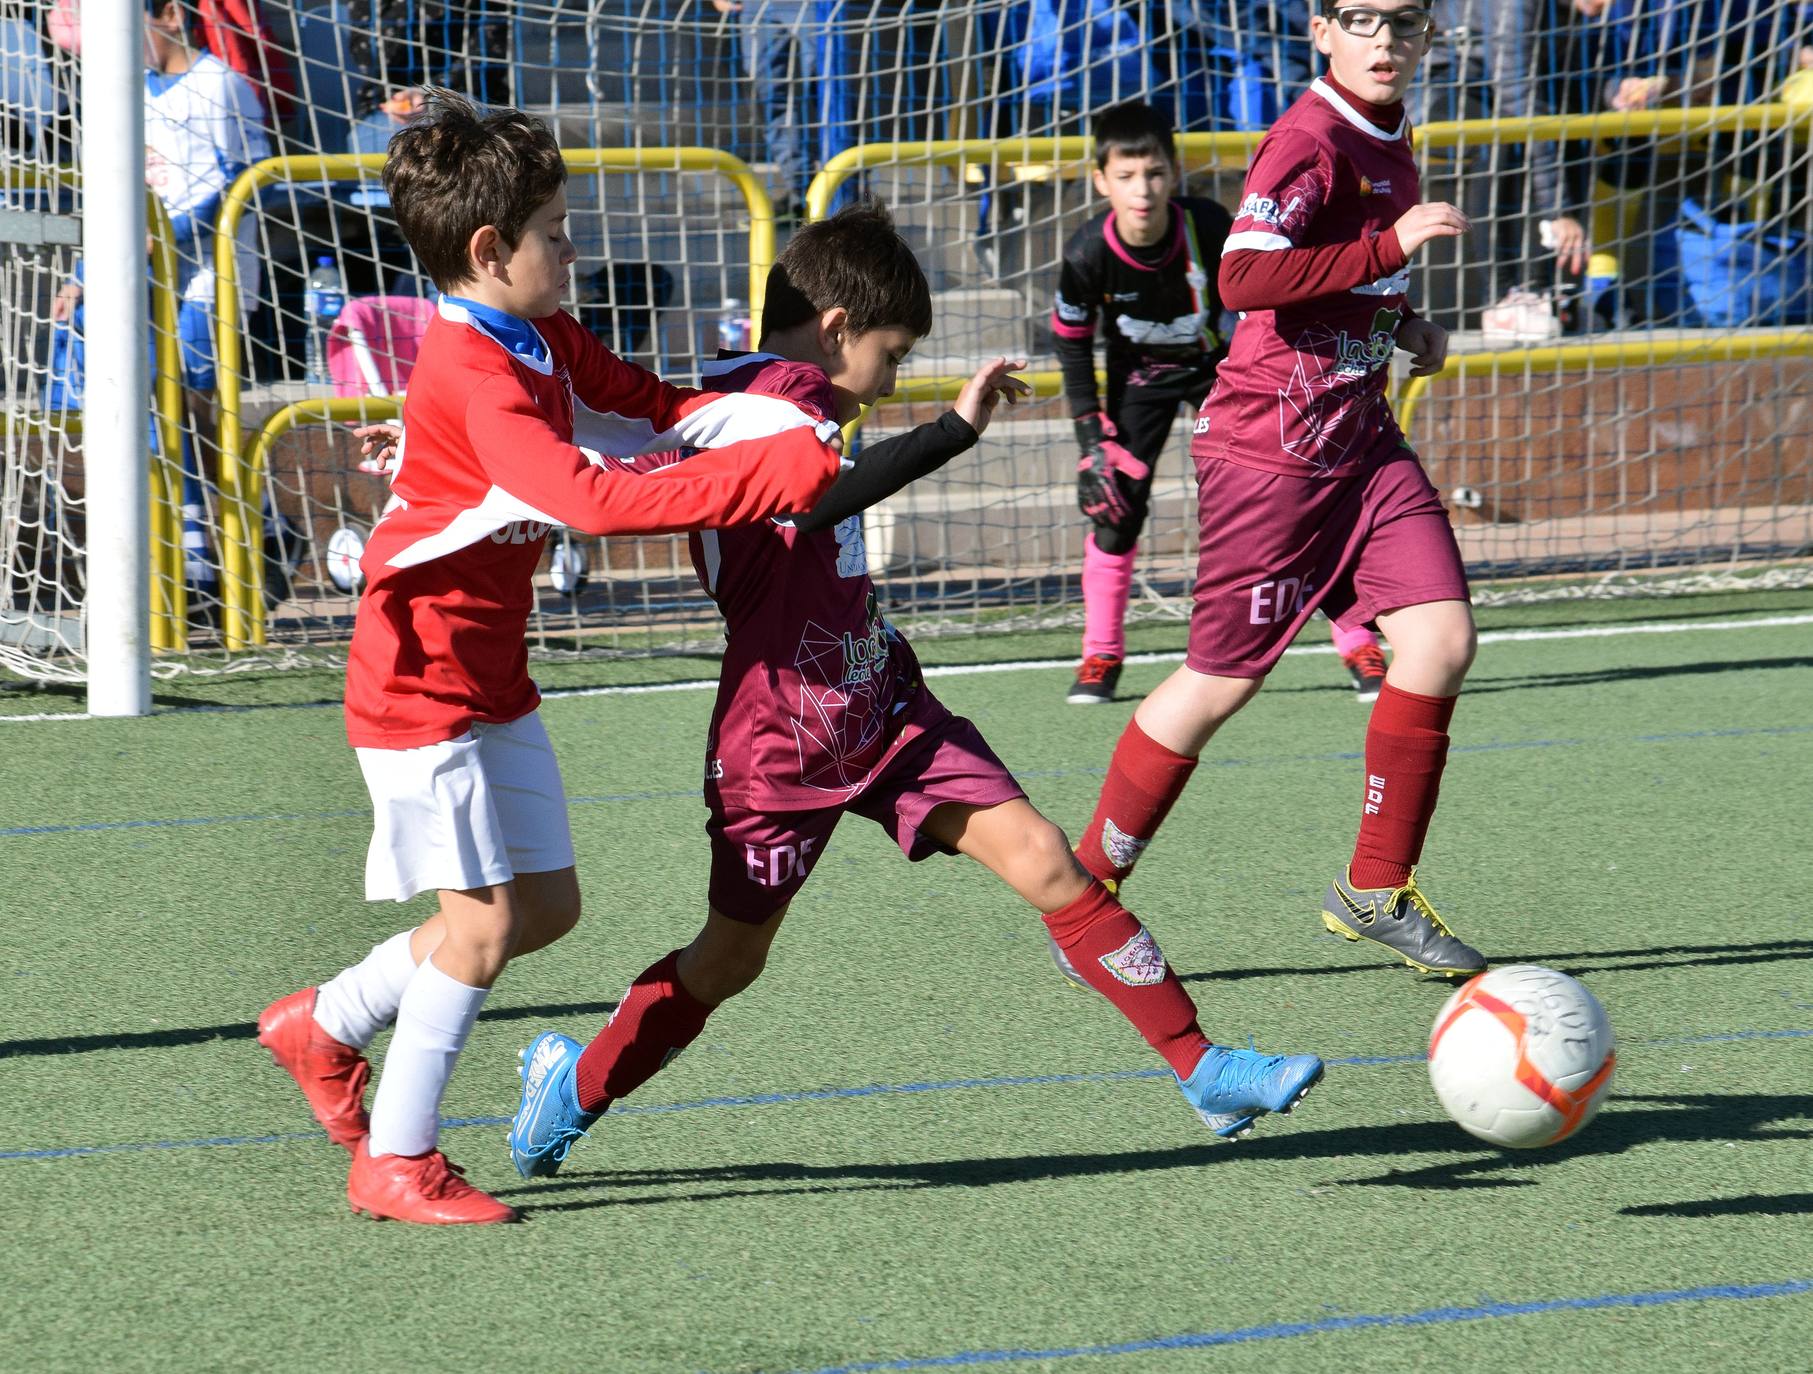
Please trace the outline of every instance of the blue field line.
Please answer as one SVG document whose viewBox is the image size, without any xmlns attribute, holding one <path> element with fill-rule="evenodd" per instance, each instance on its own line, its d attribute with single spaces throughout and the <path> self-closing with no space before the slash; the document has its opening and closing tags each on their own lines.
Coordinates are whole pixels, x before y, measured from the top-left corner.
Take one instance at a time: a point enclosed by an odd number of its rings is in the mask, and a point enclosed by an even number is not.
<svg viewBox="0 0 1813 1374">
<path fill-rule="evenodd" d="M 1168 1068 L 1151 1067 L 1143 1069 L 1069 1074 L 1006 1076 L 867 1085 L 710 1098 L 614 1108 L 610 1117 L 660 1115 L 709 1109 L 737 1109 L 892 1096 L 907 1096 L 948 1091 L 1110 1083 L 1175 1077 Z M 6 1151 L 0 1151 L 0 1161 L 39 1161 L 121 1153 L 232 1147 L 324 1139 L 322 1131 L 280 1133 Z M 1627 1046 L 1656 1048 L 1732 1042 L 1813 1039 L 1813 1027 L 1770 1030 L 1755 1029 L 1668 1037 L 1632 1042 Z M 1427 1056 L 1421 1053 L 1327 1058 L 1326 1066 L 1364 1068 L 1421 1064 Z M 442 1119 L 441 1128 L 495 1127 L 509 1124 L 509 1115 Z"/>
<path fill-rule="evenodd" d="M 257 823 L 283 823 L 364 818 L 372 815 L 369 807 L 294 813 L 248 813 L 198 817 L 53 824 L 0 827 L 0 839 L 166 828 Z M 1451 746 L 1450 755 L 1564 748 L 1621 743 L 1665 743 L 1753 737 L 1777 737 L 1813 733 L 1813 724 L 1688 731 L 1627 737 L 1621 740 L 1564 738 L 1511 741 L 1493 741 Z M 1360 761 L 1364 756 L 1360 750 L 1348 750 L 1310 754 L 1246 758 L 1214 757 L 1201 760 L 1209 768 L 1268 768 L 1309 763 L 1338 763 Z M 698 788 L 568 796 L 570 805 L 593 805 L 695 799 L 703 795 Z M 1015 776 L 1024 779 L 1058 779 L 1105 776 L 1105 766 L 1018 771 Z"/>
<path fill-rule="evenodd" d="M 1300 1322 L 1285 1322 L 1098 1345 L 962 1351 L 940 1356 L 867 1361 L 796 1371 L 792 1374 L 858 1374 L 1007 1364 L 1025 1361 L 1149 1354 L 1289 1339 L 1348 1331 L 1422 1327 L 1555 1313 L 1650 1308 L 1684 1303 L 1740 1301 L 1803 1295 L 1813 1291 L 1813 1279 L 1789 1279 L 1776 1282 L 1709 1285 L 1698 1287 L 1517 1302 L 1482 1301 L 1474 1306 L 1451 1306 L 1404 1313 L 1354 1314 Z"/>
</svg>

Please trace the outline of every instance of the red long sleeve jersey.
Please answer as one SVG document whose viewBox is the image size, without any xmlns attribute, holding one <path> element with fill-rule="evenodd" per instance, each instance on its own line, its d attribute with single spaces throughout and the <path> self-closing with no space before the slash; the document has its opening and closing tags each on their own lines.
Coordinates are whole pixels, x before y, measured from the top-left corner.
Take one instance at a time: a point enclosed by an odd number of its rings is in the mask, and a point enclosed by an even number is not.
<svg viewBox="0 0 1813 1374">
<path fill-rule="evenodd" d="M 361 560 L 366 583 L 349 654 L 345 709 L 349 741 L 356 747 L 408 749 L 457 737 L 474 723 L 511 721 L 534 709 L 540 697 L 528 673 L 524 633 L 533 602 L 533 576 L 550 529 L 563 525 L 593 533 L 655 533 L 744 521 L 775 512 L 775 482 L 751 481 L 722 455 L 706 455 L 649 472 L 624 460 L 640 453 L 718 445 L 789 430 L 773 443 L 779 472 L 790 445 L 821 445 L 812 423 L 786 401 L 767 397 L 724 397 L 673 386 L 611 354 L 566 313 L 524 322 L 445 297 L 423 340 L 404 405 L 405 438 L 390 500 Z M 573 445 L 576 415 L 597 455 Z"/>
</svg>

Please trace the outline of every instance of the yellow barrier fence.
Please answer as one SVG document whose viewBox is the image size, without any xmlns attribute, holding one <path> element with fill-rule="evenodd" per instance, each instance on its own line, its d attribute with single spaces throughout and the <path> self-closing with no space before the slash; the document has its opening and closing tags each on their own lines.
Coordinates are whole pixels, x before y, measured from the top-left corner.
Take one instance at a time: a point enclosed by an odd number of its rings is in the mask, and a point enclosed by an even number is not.
<svg viewBox="0 0 1813 1374">
<path fill-rule="evenodd" d="M 217 309 L 219 326 L 219 395 L 218 442 L 221 455 L 223 611 L 222 637 L 227 650 L 241 650 L 266 643 L 260 539 L 264 461 L 275 438 L 270 418 L 248 445 L 244 432 L 242 379 L 244 362 L 235 242 L 239 224 L 262 190 L 280 184 L 378 180 L 386 159 L 381 153 L 282 157 L 263 160 L 244 171 L 224 197 L 216 228 Z M 562 154 L 569 173 L 703 172 L 716 174 L 737 187 L 749 211 L 749 299 L 757 333 L 767 277 L 776 250 L 773 203 L 754 171 L 733 155 L 709 148 L 676 147 L 628 149 L 568 149 Z M 334 405 L 324 399 L 286 407 L 285 429 L 317 418 L 311 407 Z"/>
</svg>

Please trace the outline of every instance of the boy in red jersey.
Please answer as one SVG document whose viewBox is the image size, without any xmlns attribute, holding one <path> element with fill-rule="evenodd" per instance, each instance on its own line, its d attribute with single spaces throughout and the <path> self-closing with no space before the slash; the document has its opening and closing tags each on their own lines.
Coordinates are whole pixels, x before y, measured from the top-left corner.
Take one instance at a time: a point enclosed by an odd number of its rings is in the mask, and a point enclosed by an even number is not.
<svg viewBox="0 0 1813 1374">
<path fill-rule="evenodd" d="M 1385 395 L 1387 365 L 1396 347 L 1413 355 L 1413 376 L 1439 371 L 1447 349 L 1446 331 L 1411 312 L 1405 297 L 1410 258 L 1431 239 L 1461 235 L 1468 224 L 1453 205 L 1422 204 L 1402 98 L 1434 34 L 1431 13 L 1408 0 L 1355 5 L 1323 0 L 1311 30 L 1330 67 L 1272 128 L 1255 154 L 1220 266 L 1221 299 L 1244 315 L 1196 426 L 1192 449 L 1200 477 L 1201 550 L 1187 662 L 1141 703 L 1119 743 L 1079 855 L 1091 872 L 1106 881 L 1125 878 L 1182 791 L 1206 742 L 1260 687 L 1280 653 L 1319 606 L 1344 630 L 1375 621 L 1393 648 L 1393 660 L 1369 720 L 1361 825 L 1351 864 L 1327 889 L 1322 916 L 1329 931 L 1382 944 L 1418 969 L 1456 977 L 1483 969 L 1485 958 L 1452 935 L 1413 881 L 1448 747 L 1447 725 L 1476 646 L 1467 585 L 1447 513 L 1392 417 Z"/>
<path fill-rule="evenodd" d="M 954 716 L 924 684 L 911 648 L 879 612 L 862 537 L 860 512 L 973 445 L 999 401 L 1027 393 L 1006 359 L 994 359 L 965 385 L 952 412 L 868 449 L 816 507 L 792 522 L 700 533 L 693 540 L 698 575 L 726 618 L 728 639 L 707 747 L 705 791 L 712 856 L 707 923 L 688 947 L 669 953 L 639 976 L 588 1048 L 554 1031 L 539 1035 L 522 1054 L 523 1098 L 509 1135 L 512 1158 L 524 1177 L 551 1175 L 605 1109 L 643 1083 L 697 1037 L 714 1009 L 757 978 L 787 910 L 847 811 L 883 825 L 911 860 L 958 851 L 983 863 L 1037 909 L 1080 981 L 1105 995 L 1173 1069 L 1187 1100 L 1218 1135 L 1238 1136 L 1262 1113 L 1288 1110 L 1323 1073 L 1315 1056 L 1270 1056 L 1208 1043 L 1193 1004 L 1146 929 L 1078 865 L 1061 830 L 1038 813 L 970 721 Z M 892 390 L 899 361 L 932 326 L 930 297 L 920 268 L 883 208 L 857 206 L 796 233 L 769 275 L 761 353 L 723 359 L 706 370 L 713 384 L 785 395 L 809 415 L 847 422 Z"/>
<path fill-rule="evenodd" d="M 260 1015 L 259 1040 L 297 1081 L 318 1120 L 353 1156 L 346 1192 L 354 1209 L 375 1216 L 438 1224 L 514 1221 L 515 1211 L 466 1183 L 436 1148 L 440 1096 L 489 989 L 508 960 L 557 940 L 577 922 L 580 901 L 560 774 L 538 714 L 523 638 L 548 529 L 561 524 L 596 533 L 659 533 L 757 520 L 811 506 L 839 471 L 832 424 L 815 427 L 777 399 L 709 395 L 670 386 L 609 354 L 561 306 L 576 253 L 566 230 L 565 166 L 552 133 L 520 111 L 481 112 L 457 97 L 438 92 L 427 115 L 393 137 L 383 178 L 405 236 L 442 293 L 412 376 L 392 497 L 361 560 L 366 584 L 349 653 L 346 724 L 374 802 L 375 827 L 366 867 L 367 899 L 402 901 L 438 889 L 440 911 L 324 984 L 284 997 Z M 610 453 L 717 446 L 736 434 L 763 436 L 642 475 L 624 463 L 592 462 L 572 441 L 576 408 L 584 407 Z M 363 1103 L 366 1044 L 392 1018 L 397 1023 L 368 1120 Z"/>
</svg>

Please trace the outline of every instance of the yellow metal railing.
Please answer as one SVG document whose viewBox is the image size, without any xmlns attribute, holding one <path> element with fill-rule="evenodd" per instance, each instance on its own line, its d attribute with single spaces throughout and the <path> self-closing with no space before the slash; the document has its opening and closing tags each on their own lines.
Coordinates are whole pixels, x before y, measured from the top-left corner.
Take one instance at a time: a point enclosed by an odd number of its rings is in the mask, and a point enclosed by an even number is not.
<svg viewBox="0 0 1813 1374">
<path fill-rule="evenodd" d="M 1743 331 L 1722 337 L 1681 339 L 1650 337 L 1628 341 L 1588 342 L 1526 349 L 1450 355 L 1439 374 L 1406 378 L 1398 389 L 1393 410 L 1401 430 L 1408 438 L 1417 409 L 1434 381 L 1483 374 L 1514 377 L 1521 372 L 1543 374 L 1608 367 L 1689 365 L 1813 355 L 1813 328 L 1795 330 Z"/>
<path fill-rule="evenodd" d="M 1792 129 L 1804 137 L 1813 124 L 1813 106 L 1761 105 L 1700 107 L 1574 115 L 1434 122 L 1414 130 L 1418 149 L 1477 145 L 1679 135 L 1689 137 L 1720 132 Z M 1093 155 L 1093 138 L 1077 136 L 942 140 L 868 144 L 847 149 L 830 159 L 807 187 L 808 217 L 823 218 L 843 181 L 863 170 L 882 165 L 994 165 L 1019 176 L 1038 168 L 1046 174 L 1068 167 L 1081 172 Z M 1185 168 L 1239 165 L 1264 136 L 1259 132 L 1242 133 L 1186 133 L 1175 136 L 1179 160 Z"/>
<path fill-rule="evenodd" d="M 218 441 L 221 454 L 223 601 L 223 641 L 229 651 L 265 643 L 262 558 L 259 542 L 264 466 L 273 438 L 268 420 L 249 447 L 244 440 L 242 383 L 243 361 L 237 255 L 234 250 L 238 225 L 263 189 L 278 184 L 378 179 L 387 158 L 379 153 L 268 158 L 241 173 L 223 200 L 216 227 L 217 312 L 219 327 L 219 396 Z M 566 149 L 562 154 L 569 173 L 711 172 L 735 184 L 749 210 L 749 298 L 757 335 L 767 276 L 776 251 L 773 204 L 760 180 L 742 160 L 713 148 Z M 286 426 L 311 420 L 310 402 L 303 402 Z"/>
<path fill-rule="evenodd" d="M 186 647 L 186 593 L 181 535 L 181 449 L 184 408 L 177 297 L 178 263 L 169 217 L 154 193 L 146 191 L 147 215 L 151 245 L 149 279 L 154 371 L 153 412 L 159 438 L 150 473 L 150 641 L 154 650 L 180 650 Z M 0 424 L 10 433 L 79 435 L 83 427 L 80 413 L 0 414 Z M 36 189 L 51 185 L 80 186 L 81 173 L 72 167 L 48 170 L 8 163 L 5 174 L 7 184 Z"/>
</svg>

